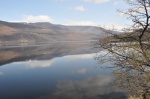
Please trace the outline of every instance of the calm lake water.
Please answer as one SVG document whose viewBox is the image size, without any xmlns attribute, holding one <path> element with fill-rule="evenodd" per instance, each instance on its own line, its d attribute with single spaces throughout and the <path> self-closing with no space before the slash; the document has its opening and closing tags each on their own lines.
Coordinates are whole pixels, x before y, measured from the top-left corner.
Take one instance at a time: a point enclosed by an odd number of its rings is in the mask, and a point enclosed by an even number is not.
<svg viewBox="0 0 150 99">
<path fill-rule="evenodd" d="M 92 49 L 93 45 L 91 42 L 75 42 L 77 43 L 69 42 L 64 42 L 60 43 L 56 43 L 41 45 L 19 47 L 19 46 L 0 48 L 0 99 L 126 99 L 125 94 L 113 85 L 113 73 L 112 75 L 113 70 L 110 69 L 100 68 L 103 64 L 103 67 L 111 65 L 110 63 L 102 64 L 98 63 L 98 61 L 94 60 L 94 53 L 99 51 Z"/>
</svg>

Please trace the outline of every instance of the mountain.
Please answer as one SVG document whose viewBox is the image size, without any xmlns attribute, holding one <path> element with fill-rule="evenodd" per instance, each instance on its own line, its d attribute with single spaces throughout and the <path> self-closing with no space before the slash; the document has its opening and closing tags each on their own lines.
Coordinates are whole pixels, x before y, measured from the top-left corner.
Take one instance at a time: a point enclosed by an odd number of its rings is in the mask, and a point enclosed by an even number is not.
<svg viewBox="0 0 150 99">
<path fill-rule="evenodd" d="M 54 24 L 46 22 L 28 23 L 22 22 L 10 22 L 0 21 L 0 43 L 1 45 L 6 44 L 12 44 L 29 43 L 47 42 L 58 41 L 71 41 L 96 40 L 100 37 L 103 37 L 104 35 L 102 28 L 98 27 L 90 26 L 68 26 L 56 24 Z"/>
</svg>

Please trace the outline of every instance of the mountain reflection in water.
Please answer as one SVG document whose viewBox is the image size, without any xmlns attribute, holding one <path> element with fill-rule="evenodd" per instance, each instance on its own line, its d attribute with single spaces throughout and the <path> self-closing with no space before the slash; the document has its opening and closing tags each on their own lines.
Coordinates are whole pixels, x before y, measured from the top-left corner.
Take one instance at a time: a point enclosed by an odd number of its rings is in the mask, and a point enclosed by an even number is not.
<svg viewBox="0 0 150 99">
<path fill-rule="evenodd" d="M 0 99 L 126 99 L 126 96 L 124 92 L 118 89 L 113 86 L 113 79 L 112 70 L 107 70 L 99 68 L 99 64 L 93 59 L 94 54 L 93 53 L 98 52 L 92 48 L 93 43 L 85 42 L 72 43 L 66 42 L 64 43 L 53 43 L 40 46 L 13 47 L 9 47 L 1 48 L 0 51 Z M 112 65 L 109 63 L 105 64 L 100 65 Z"/>
</svg>

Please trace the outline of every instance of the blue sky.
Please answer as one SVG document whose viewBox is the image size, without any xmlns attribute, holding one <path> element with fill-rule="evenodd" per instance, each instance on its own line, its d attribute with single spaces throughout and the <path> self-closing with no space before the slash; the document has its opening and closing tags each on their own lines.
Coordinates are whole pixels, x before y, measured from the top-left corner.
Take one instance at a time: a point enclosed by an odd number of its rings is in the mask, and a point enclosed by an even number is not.
<svg viewBox="0 0 150 99">
<path fill-rule="evenodd" d="M 0 6 L 0 20 L 8 21 L 12 21 L 23 22 L 21 21 L 28 22 L 50 22 L 56 24 L 75 25 L 91 25 L 108 26 L 113 24 L 115 26 L 121 27 L 125 25 L 123 24 L 127 24 L 126 19 L 117 12 L 117 9 L 123 9 L 126 5 L 124 1 L 125 0 L 0 0 L 1 1 Z"/>
</svg>

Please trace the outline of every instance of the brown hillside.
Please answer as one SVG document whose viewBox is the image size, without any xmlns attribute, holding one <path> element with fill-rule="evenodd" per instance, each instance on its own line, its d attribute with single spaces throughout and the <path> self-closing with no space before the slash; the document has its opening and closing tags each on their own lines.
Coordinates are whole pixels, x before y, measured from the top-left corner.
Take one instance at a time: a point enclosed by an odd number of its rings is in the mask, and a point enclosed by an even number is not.
<svg viewBox="0 0 150 99">
<path fill-rule="evenodd" d="M 0 35 L 11 35 L 16 32 L 17 32 L 17 30 L 13 28 L 6 26 L 0 26 Z"/>
</svg>

